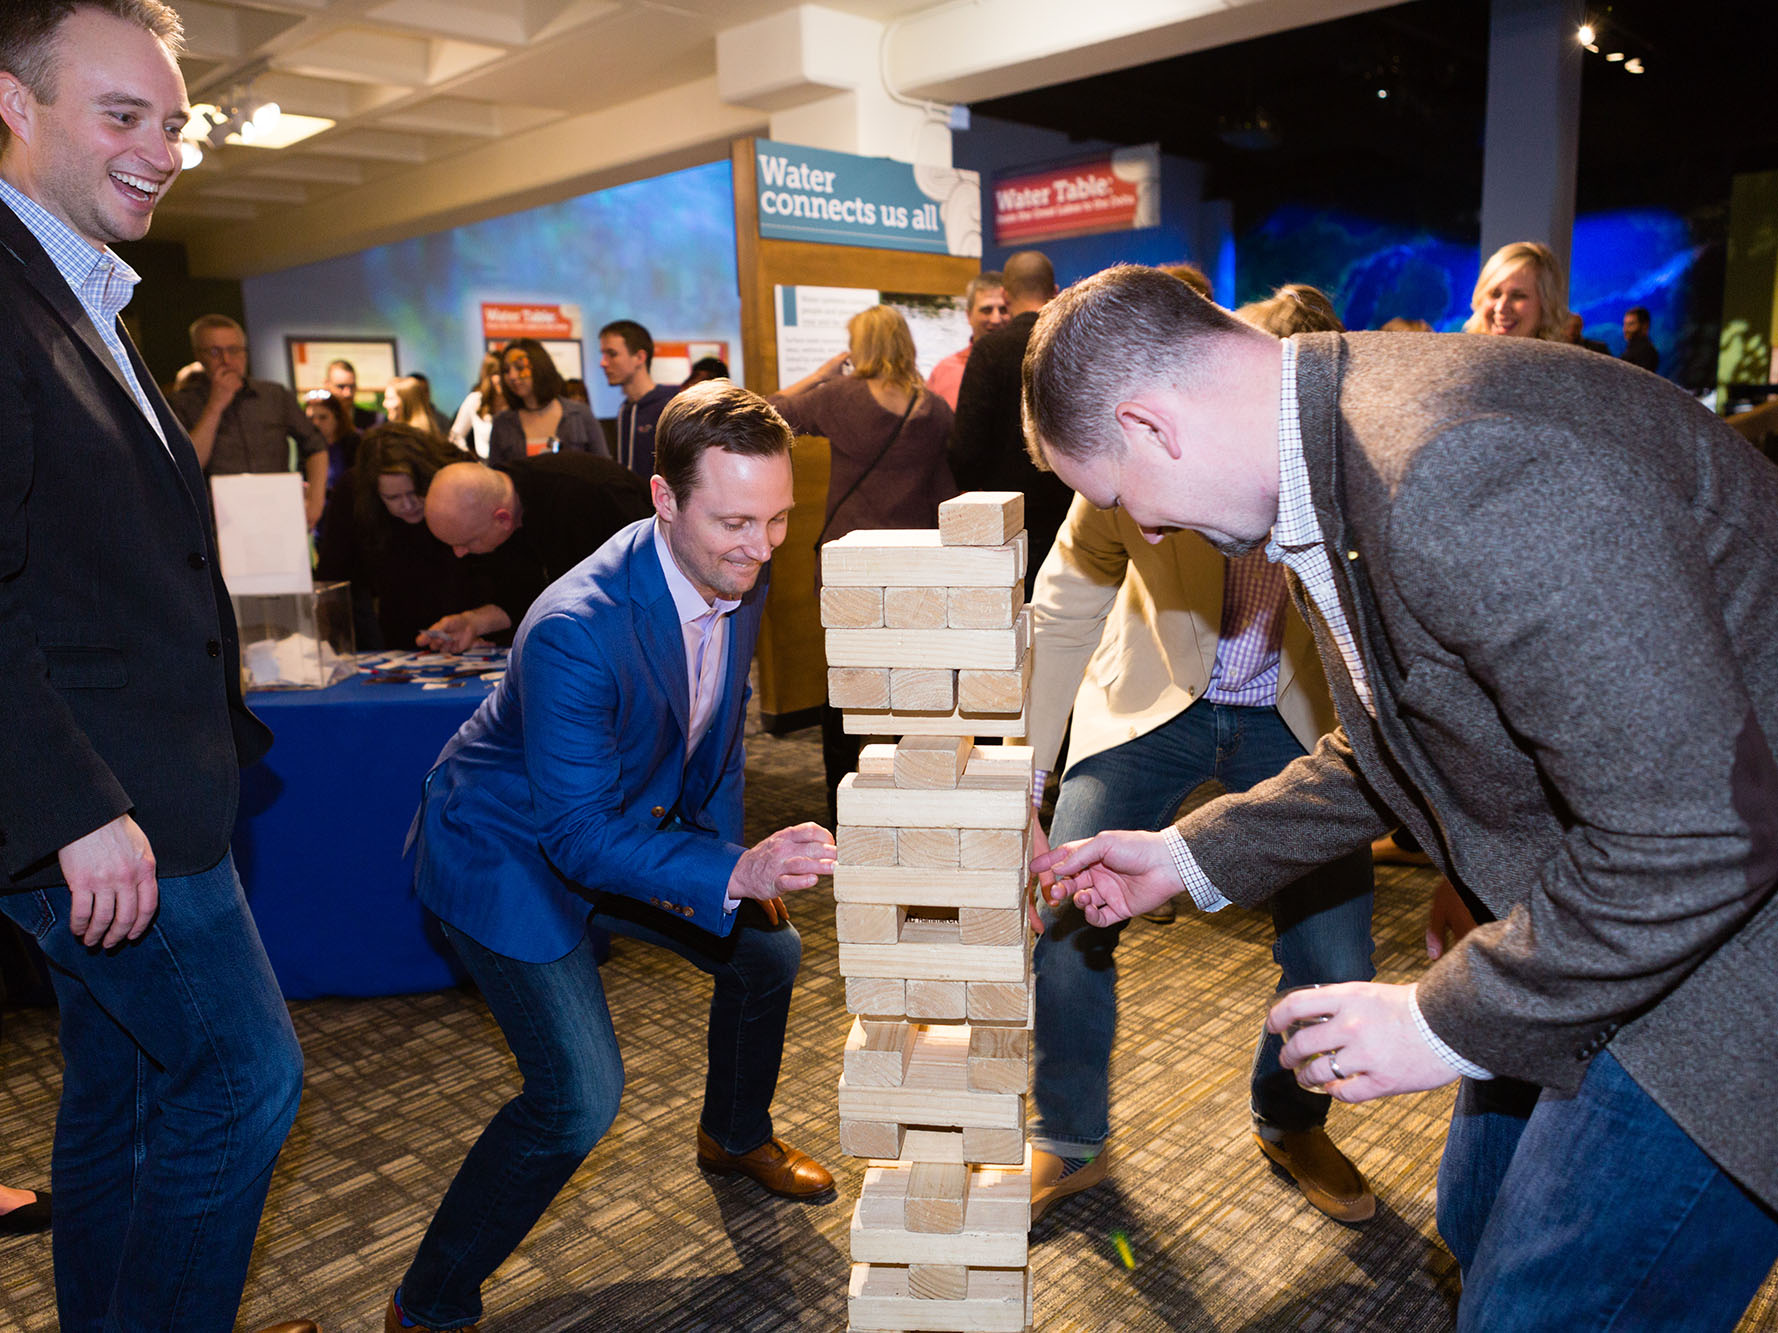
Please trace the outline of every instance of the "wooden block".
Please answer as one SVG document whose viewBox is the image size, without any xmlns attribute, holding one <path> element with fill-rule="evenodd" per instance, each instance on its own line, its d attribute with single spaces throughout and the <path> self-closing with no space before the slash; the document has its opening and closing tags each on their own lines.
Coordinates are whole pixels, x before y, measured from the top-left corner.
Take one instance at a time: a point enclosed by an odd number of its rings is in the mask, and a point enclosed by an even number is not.
<svg viewBox="0 0 1778 1333">
<path fill-rule="evenodd" d="M 961 1232 L 969 1182 L 969 1172 L 963 1164 L 921 1162 L 910 1167 L 906 1199 L 906 1230 L 924 1233 L 954 1234 Z"/>
<path fill-rule="evenodd" d="M 906 1007 L 908 1018 L 943 1021 L 959 1021 L 965 1018 L 967 1002 L 967 982 L 945 981 L 920 978 L 911 978 L 906 981 Z"/>
<path fill-rule="evenodd" d="M 893 762 L 896 745 L 892 743 L 874 743 L 861 746 L 857 771 L 865 775 L 893 779 Z"/>
<path fill-rule="evenodd" d="M 1020 658 L 1010 665 L 1010 669 L 983 669 L 959 663 L 958 682 L 959 709 L 965 712 L 1014 712 L 1022 710 L 1029 690 L 1035 656 L 1027 649 L 1022 649 Z M 889 631 L 862 630 L 858 631 L 829 631 L 829 633 L 864 634 L 881 634 Z M 1022 611 L 1017 624 L 1028 625 L 1029 611 Z M 954 633 L 1005 633 L 1009 631 L 948 631 Z"/>
<path fill-rule="evenodd" d="M 974 789 L 1006 786 L 1030 791 L 1034 775 L 1034 751 L 1030 746 L 1002 744 L 976 747 L 972 751 L 967 763 L 964 777 L 959 784 Z"/>
<path fill-rule="evenodd" d="M 1008 1164 L 1024 1161 L 1026 1148 L 1023 1124 L 1018 1128 L 963 1127 L 963 1151 L 967 1163 Z"/>
<path fill-rule="evenodd" d="M 1028 531 L 1020 530 L 1009 544 L 1013 548 L 1015 570 L 1014 581 L 1022 584 L 1026 577 L 1028 563 L 1029 541 Z"/>
<path fill-rule="evenodd" d="M 855 1014 L 893 1018 L 906 1016 L 905 980 L 894 978 L 860 977 L 845 977 L 847 1011 Z"/>
<path fill-rule="evenodd" d="M 936 711 L 886 710 L 846 710 L 843 715 L 845 733 L 860 735 L 899 735 L 970 734 L 979 737 L 1021 737 L 1029 732 L 1029 719 L 1024 708 L 1015 714 L 966 713 L 960 710 Z"/>
<path fill-rule="evenodd" d="M 896 1087 L 901 1085 L 913 1053 L 916 1029 L 906 1022 L 873 1022 L 855 1018 L 847 1040 L 844 1056 L 844 1076 L 850 1085 L 862 1087 Z M 1025 1091 L 1022 1085 L 1016 1089 L 981 1089 L 985 1091 Z"/>
<path fill-rule="evenodd" d="M 888 707 L 893 710 L 908 711 L 949 712 L 955 709 L 957 672 L 947 667 L 896 667 L 889 671 Z"/>
<path fill-rule="evenodd" d="M 894 1160 L 904 1164 L 922 1161 L 962 1163 L 962 1129 L 938 1129 L 904 1126 L 901 1154 L 898 1159 L 883 1159 L 883 1163 Z"/>
<path fill-rule="evenodd" d="M 948 590 L 946 620 L 949 628 L 1007 628 L 1013 626 L 1024 604 L 1024 584 L 1018 583 L 1005 588 L 952 588 Z"/>
<path fill-rule="evenodd" d="M 896 943 L 899 939 L 905 910 L 897 905 L 843 903 L 836 903 L 836 932 L 839 940 L 860 943 Z"/>
<path fill-rule="evenodd" d="M 1026 942 L 1026 913 L 1020 908 L 994 908 L 958 907 L 959 941 L 966 945 L 989 945 L 993 946 L 1016 945 L 1023 947 Z M 858 942 L 882 942 L 874 938 Z"/>
<path fill-rule="evenodd" d="M 842 1077 L 837 1088 L 840 1119 L 932 1128 L 980 1128 L 1010 1130 L 1023 1135 L 1024 1103 L 1023 1096 L 969 1092 L 966 1086 L 966 1062 L 956 1088 L 922 1086 L 918 1049 L 900 1088 L 854 1088 Z M 894 1158 L 900 1151 L 899 1142 L 894 1150 L 863 1155 Z"/>
<path fill-rule="evenodd" d="M 904 827 L 896 829 L 897 866 L 927 870 L 936 869 L 953 869 L 957 867 L 960 850 L 959 830 L 953 829 L 917 827 Z"/>
<path fill-rule="evenodd" d="M 897 830 L 892 827 L 853 825 L 841 824 L 836 831 L 837 863 L 848 865 L 889 867 L 897 864 Z"/>
<path fill-rule="evenodd" d="M 839 972 L 848 977 L 913 978 L 972 982 L 981 981 L 1022 983 L 1028 974 L 1028 954 L 1022 943 L 1010 946 L 962 944 L 957 921 L 909 919 L 905 919 L 898 944 L 852 944 L 841 941 L 838 947 Z"/>
<path fill-rule="evenodd" d="M 823 587 L 820 602 L 820 614 L 823 627 L 834 628 L 881 628 L 885 623 L 885 606 L 884 589 L 877 587 Z"/>
<path fill-rule="evenodd" d="M 837 903 L 867 903 L 908 906 L 957 907 L 960 918 L 964 908 L 1015 910 L 1023 904 L 1027 877 L 1022 869 L 967 870 L 947 868 L 943 874 L 932 874 L 929 869 L 905 866 L 885 867 L 848 865 L 842 861 L 834 870 L 834 895 Z M 953 833 L 957 830 L 943 830 L 935 832 Z M 972 831 L 962 830 L 965 837 Z"/>
<path fill-rule="evenodd" d="M 889 628 L 914 629 L 939 629 L 947 627 L 948 603 L 946 587 L 904 587 L 886 587 L 883 591 L 883 607 L 882 626 Z"/>
<path fill-rule="evenodd" d="M 828 672 L 828 701 L 835 709 L 884 709 L 890 706 L 890 671 L 882 667 L 829 667 Z"/>
<path fill-rule="evenodd" d="M 967 1067 L 967 1086 L 973 1091 L 1023 1094 L 1028 1088 L 1031 1033 L 1019 1028 L 972 1026 Z M 908 1054 L 912 1053 L 910 1040 Z"/>
<path fill-rule="evenodd" d="M 1025 640 L 1017 624 L 1009 629 L 830 629 L 825 631 L 826 659 L 830 666 L 917 667 L 1012 672 L 1019 667 Z"/>
<path fill-rule="evenodd" d="M 971 1022 L 1012 1025 L 1023 1022 L 1030 1016 L 1031 993 L 1028 981 L 1003 982 L 993 981 L 973 981 L 968 985 L 967 1016 Z"/>
<path fill-rule="evenodd" d="M 1017 870 L 1022 880 L 1029 865 L 1027 845 L 1028 829 L 961 829 L 959 866 L 967 870 Z M 840 860 L 842 865 L 849 859 L 842 854 Z"/>
<path fill-rule="evenodd" d="M 820 550 L 823 587 L 856 586 L 1007 586 L 1022 579 L 1020 538 L 996 547 L 943 546 L 938 529 L 890 530 L 859 530 L 824 544 Z"/>
<path fill-rule="evenodd" d="M 913 1233 L 904 1227 L 909 1170 L 874 1165 L 866 1169 L 850 1227 L 850 1250 L 853 1260 L 874 1263 L 956 1263 L 974 1267 L 1021 1267 L 1027 1262 L 1031 1188 L 1029 1172 L 1020 1168 L 980 1167 L 972 1173 L 962 1231 L 952 1236 Z M 909 1130 L 903 1144 L 911 1144 L 922 1131 Z"/>
<path fill-rule="evenodd" d="M 1027 1326 L 1027 1273 L 1026 1269 L 970 1268 L 966 1299 L 957 1301 L 922 1299 L 911 1295 L 907 1268 L 854 1262 L 848 1289 L 848 1327 L 859 1331 L 964 1330 L 968 1333 L 1023 1333 Z"/>
<path fill-rule="evenodd" d="M 896 1158 L 901 1151 L 903 1132 L 901 1124 L 886 1121 L 874 1122 L 841 1119 L 839 1133 L 841 1152 L 846 1155 L 874 1158 Z"/>
<path fill-rule="evenodd" d="M 1026 829 L 1031 819 L 1030 792 L 1011 789 L 903 790 L 877 778 L 851 773 L 842 779 L 837 793 L 838 821 L 843 826 L 952 829 Z"/>
<path fill-rule="evenodd" d="M 1022 492 L 1006 491 L 976 491 L 964 493 L 940 504 L 938 514 L 939 530 L 942 544 L 950 546 L 998 547 L 1010 542 L 1024 528 L 1025 498 Z"/>
<path fill-rule="evenodd" d="M 896 748 L 892 776 L 896 787 L 912 789 L 955 789 L 962 778 L 974 747 L 969 736 L 905 737 Z"/>
<path fill-rule="evenodd" d="M 967 1298 L 967 1268 L 959 1264 L 922 1264 L 909 1264 L 909 1291 L 912 1298 L 960 1301 Z"/>
</svg>

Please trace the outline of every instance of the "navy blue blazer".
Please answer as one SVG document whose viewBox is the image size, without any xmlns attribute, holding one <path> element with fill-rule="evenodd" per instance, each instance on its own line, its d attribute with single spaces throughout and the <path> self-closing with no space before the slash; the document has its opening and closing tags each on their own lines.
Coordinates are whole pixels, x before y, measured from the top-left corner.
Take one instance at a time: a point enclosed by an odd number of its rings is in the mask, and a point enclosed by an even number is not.
<svg viewBox="0 0 1778 1333">
<path fill-rule="evenodd" d="M 421 901 L 442 920 L 494 952 L 531 963 L 552 962 L 577 947 L 598 893 L 624 893 L 724 937 L 734 924 L 725 909 L 727 883 L 742 852 L 743 733 L 748 673 L 765 601 L 765 573 L 730 618 L 724 692 L 708 729 L 688 764 L 685 751 L 689 713 L 687 667 L 680 622 L 654 547 L 652 518 L 631 524 L 548 588 L 532 606 L 516 634 L 504 680 L 448 744 L 427 779 L 420 813 L 416 884 Z"/>
</svg>

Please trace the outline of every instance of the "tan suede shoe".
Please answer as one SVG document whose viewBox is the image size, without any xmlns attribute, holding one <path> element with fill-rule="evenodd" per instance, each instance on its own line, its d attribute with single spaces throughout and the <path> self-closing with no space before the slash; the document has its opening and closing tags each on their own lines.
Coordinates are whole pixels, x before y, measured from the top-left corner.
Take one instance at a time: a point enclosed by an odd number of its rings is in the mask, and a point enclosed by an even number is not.
<svg viewBox="0 0 1778 1333">
<path fill-rule="evenodd" d="M 1032 1149 L 1032 1194 L 1031 1221 L 1033 1225 L 1053 1203 L 1066 1196 L 1087 1190 L 1105 1179 L 1108 1171 L 1108 1149 L 1101 1150 L 1098 1155 L 1066 1177 L 1062 1177 L 1063 1159 L 1055 1154 Z"/>
<path fill-rule="evenodd" d="M 812 1158 L 775 1137 L 744 1155 L 728 1154 L 700 1125 L 697 1132 L 697 1161 L 700 1168 L 713 1175 L 741 1174 L 755 1181 L 774 1194 L 800 1201 L 812 1200 L 831 1193 L 835 1187 L 831 1174 Z"/>
<path fill-rule="evenodd" d="M 1337 1222 L 1355 1226 L 1372 1220 L 1376 1210 L 1376 1197 L 1353 1163 L 1334 1145 L 1322 1127 L 1302 1131 L 1254 1130 L 1254 1140 L 1279 1173 L 1292 1178 L 1312 1205 Z"/>
</svg>

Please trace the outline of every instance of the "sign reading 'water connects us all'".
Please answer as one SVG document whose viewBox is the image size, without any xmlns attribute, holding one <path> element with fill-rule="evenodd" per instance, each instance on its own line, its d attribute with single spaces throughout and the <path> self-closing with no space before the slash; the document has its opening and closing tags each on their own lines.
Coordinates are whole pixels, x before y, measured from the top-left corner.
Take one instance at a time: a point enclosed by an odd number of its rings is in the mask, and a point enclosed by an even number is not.
<svg viewBox="0 0 1778 1333">
<path fill-rule="evenodd" d="M 756 144 L 759 233 L 762 237 L 978 257 L 981 253 L 981 199 L 978 173 L 957 169 L 853 155 L 760 139 Z"/>
</svg>

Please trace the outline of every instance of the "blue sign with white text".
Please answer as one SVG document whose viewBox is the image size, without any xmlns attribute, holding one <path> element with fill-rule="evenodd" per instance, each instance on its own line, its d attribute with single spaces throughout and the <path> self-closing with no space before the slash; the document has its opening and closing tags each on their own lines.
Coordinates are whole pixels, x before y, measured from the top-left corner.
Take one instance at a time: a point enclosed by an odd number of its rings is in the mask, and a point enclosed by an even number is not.
<svg viewBox="0 0 1778 1333">
<path fill-rule="evenodd" d="M 979 173 L 883 158 L 865 157 L 761 139 L 755 142 L 759 233 L 761 237 L 979 257 L 981 251 Z"/>
</svg>

